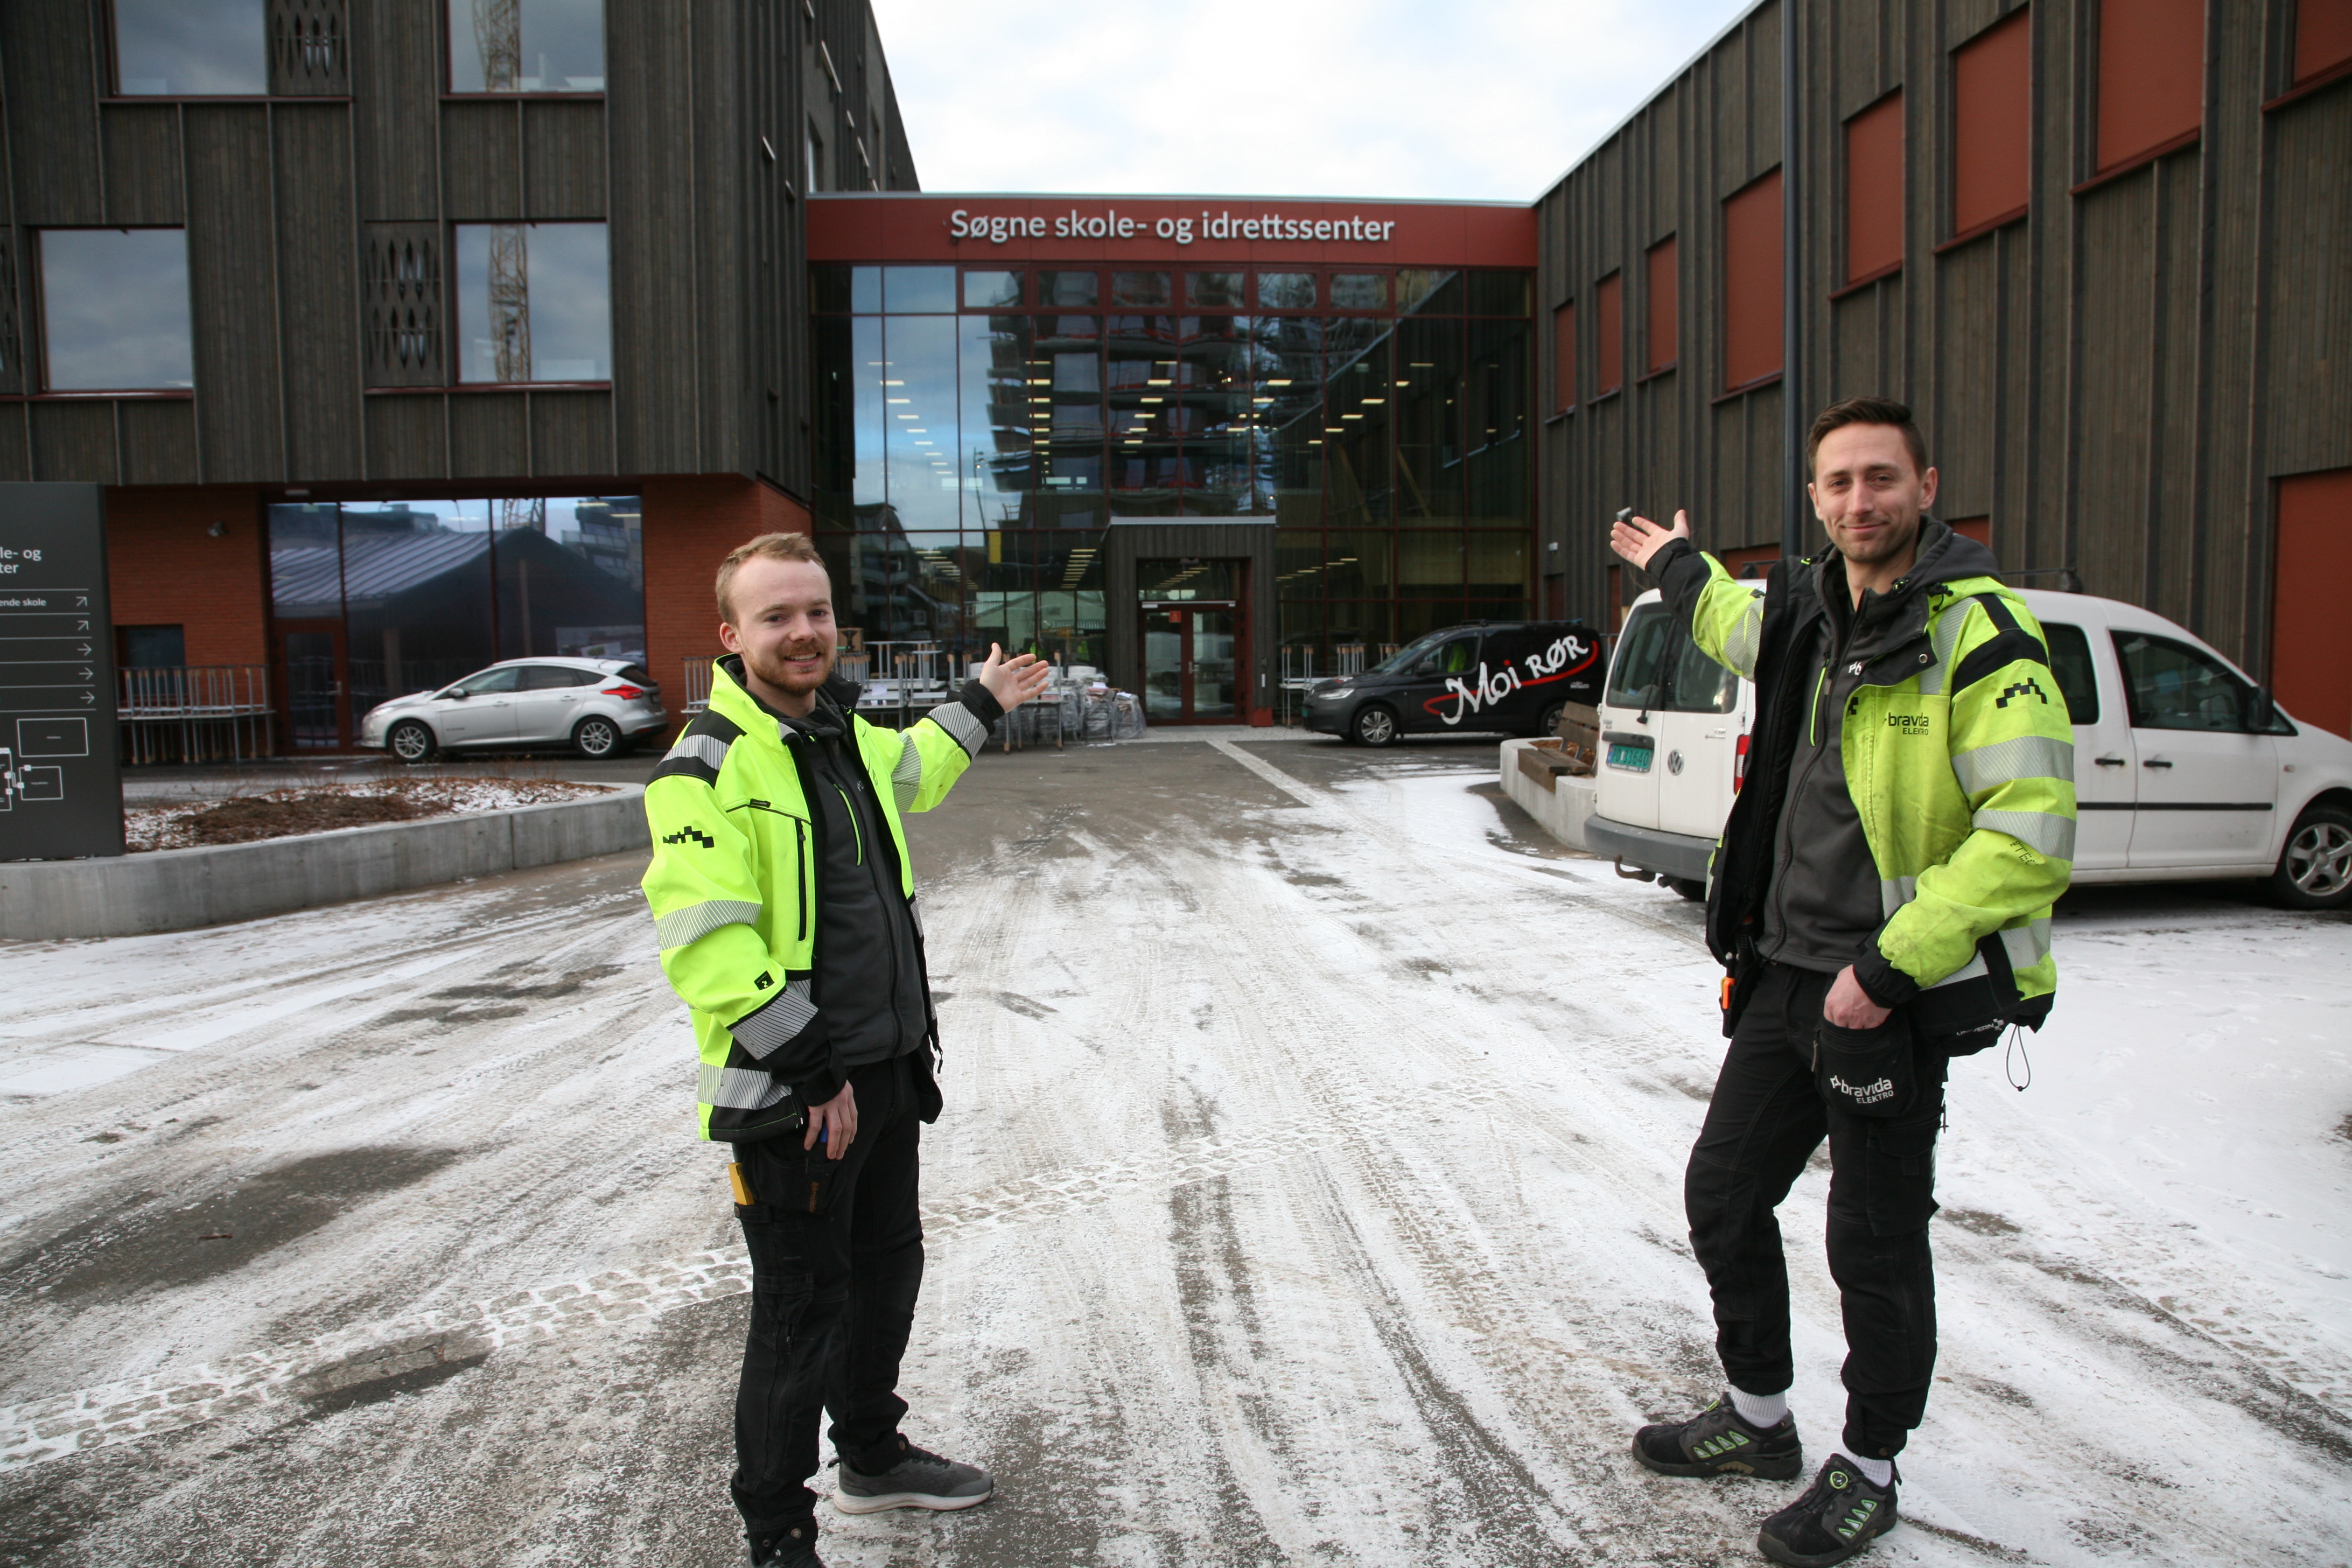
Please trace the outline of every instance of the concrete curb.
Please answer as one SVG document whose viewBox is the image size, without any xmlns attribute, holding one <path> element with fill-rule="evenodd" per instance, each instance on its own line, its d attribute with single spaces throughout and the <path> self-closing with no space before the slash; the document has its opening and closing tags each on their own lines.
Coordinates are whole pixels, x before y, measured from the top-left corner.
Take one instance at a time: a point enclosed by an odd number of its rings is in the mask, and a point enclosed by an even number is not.
<svg viewBox="0 0 2352 1568">
<path fill-rule="evenodd" d="M 0 863 L 0 940 L 43 940 L 131 935 L 225 923 L 650 846 L 641 786 L 618 785 L 601 798 L 376 825 L 246 844 L 159 851 L 105 859 Z"/>
<path fill-rule="evenodd" d="M 1587 850 L 1583 824 L 1593 813 L 1597 794 L 1597 780 L 1588 777 L 1558 776 L 1555 789 L 1549 790 L 1521 771 L 1517 753 L 1536 743 L 1529 739 L 1510 739 L 1501 742 L 1500 782 L 1507 796 L 1524 809 L 1561 843 L 1578 850 Z"/>
</svg>

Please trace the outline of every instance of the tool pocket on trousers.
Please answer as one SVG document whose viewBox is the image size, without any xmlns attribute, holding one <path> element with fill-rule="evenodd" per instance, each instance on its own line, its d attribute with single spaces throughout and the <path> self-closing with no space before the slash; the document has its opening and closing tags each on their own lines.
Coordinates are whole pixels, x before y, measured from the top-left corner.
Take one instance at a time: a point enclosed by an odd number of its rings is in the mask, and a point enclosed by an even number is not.
<svg viewBox="0 0 2352 1568">
<path fill-rule="evenodd" d="M 1906 1015 L 1898 1009 L 1879 1027 L 1867 1030 L 1845 1029 L 1823 1018 L 1818 1026 L 1814 1064 L 1817 1087 L 1824 1101 L 1851 1114 L 1873 1119 L 1901 1116 L 1914 1099 L 1915 1071 L 1911 1034 Z"/>
</svg>

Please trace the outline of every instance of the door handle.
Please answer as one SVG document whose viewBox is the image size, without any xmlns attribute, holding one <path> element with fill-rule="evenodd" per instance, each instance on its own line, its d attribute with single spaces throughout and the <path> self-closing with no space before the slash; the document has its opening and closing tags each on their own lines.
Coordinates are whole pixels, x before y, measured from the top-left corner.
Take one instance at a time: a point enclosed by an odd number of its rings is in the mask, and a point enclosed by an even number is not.
<svg viewBox="0 0 2352 1568">
<path fill-rule="evenodd" d="M 2142 765 L 2147 768 L 2157 769 L 2171 769 L 2174 765 L 2172 762 L 2161 759 L 2147 759 L 2143 762 Z"/>
<path fill-rule="evenodd" d="M 2095 758 L 2096 764 L 2100 766 L 2126 766 L 2126 759 L 2119 756 L 2107 755 Z"/>
</svg>

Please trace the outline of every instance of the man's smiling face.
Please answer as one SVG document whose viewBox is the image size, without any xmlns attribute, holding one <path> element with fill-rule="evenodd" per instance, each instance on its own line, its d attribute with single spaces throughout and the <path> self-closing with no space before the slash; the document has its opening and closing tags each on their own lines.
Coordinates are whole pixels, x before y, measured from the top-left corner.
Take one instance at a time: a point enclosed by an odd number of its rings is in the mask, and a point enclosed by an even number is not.
<svg viewBox="0 0 2352 1568">
<path fill-rule="evenodd" d="M 756 689 L 763 685 L 796 699 L 807 698 L 820 688 L 835 668 L 838 634 L 834 620 L 829 574 L 817 563 L 754 556 L 741 563 L 729 585 L 730 619 L 720 626 L 720 641 L 728 651 L 740 654 Z"/>
<path fill-rule="evenodd" d="M 1822 439 L 1814 459 L 1814 476 L 1808 488 L 1819 517 L 1827 529 L 1832 545 L 1851 563 L 1866 565 L 1904 557 L 1915 546 L 1923 516 L 1933 502 L 1937 487 L 1936 469 L 1919 470 L 1901 431 L 1893 426 L 1853 424 L 1835 428 Z"/>
</svg>

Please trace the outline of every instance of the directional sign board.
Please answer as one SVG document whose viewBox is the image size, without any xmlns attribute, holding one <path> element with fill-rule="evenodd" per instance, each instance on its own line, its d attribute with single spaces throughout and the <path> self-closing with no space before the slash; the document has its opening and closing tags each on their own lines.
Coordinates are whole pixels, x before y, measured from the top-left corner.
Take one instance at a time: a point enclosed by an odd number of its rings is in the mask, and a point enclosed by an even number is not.
<svg viewBox="0 0 2352 1568">
<path fill-rule="evenodd" d="M 47 859 L 121 855 L 125 851 L 102 496 L 95 484 L 0 483 L 0 859 Z"/>
</svg>

